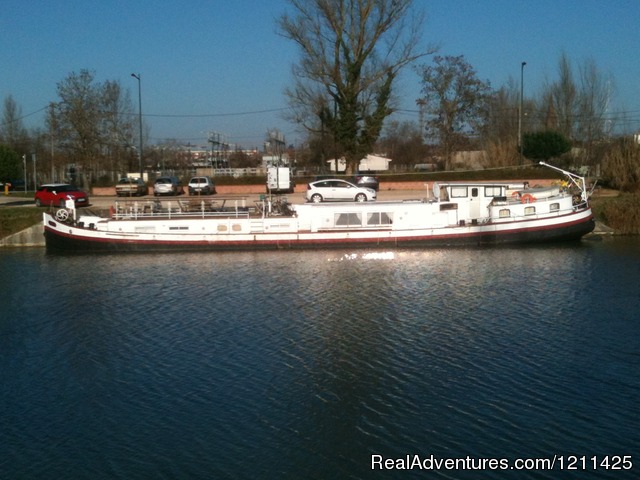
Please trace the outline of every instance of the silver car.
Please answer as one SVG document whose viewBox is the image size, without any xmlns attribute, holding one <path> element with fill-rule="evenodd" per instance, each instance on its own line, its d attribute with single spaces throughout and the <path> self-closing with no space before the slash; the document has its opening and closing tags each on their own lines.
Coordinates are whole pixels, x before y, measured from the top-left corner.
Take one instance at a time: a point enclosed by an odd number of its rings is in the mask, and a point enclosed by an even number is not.
<svg viewBox="0 0 640 480">
<path fill-rule="evenodd" d="M 182 188 L 179 184 L 178 178 L 173 176 L 159 177 L 155 182 L 153 192 L 155 196 L 162 195 L 178 195 L 182 192 Z"/>
<path fill-rule="evenodd" d="M 308 184 L 308 188 L 306 194 L 307 201 L 318 203 L 326 201 L 354 201 L 358 202 L 375 201 L 377 196 L 376 191 L 370 188 L 359 187 L 349 182 L 339 179 L 323 179 Z"/>
</svg>

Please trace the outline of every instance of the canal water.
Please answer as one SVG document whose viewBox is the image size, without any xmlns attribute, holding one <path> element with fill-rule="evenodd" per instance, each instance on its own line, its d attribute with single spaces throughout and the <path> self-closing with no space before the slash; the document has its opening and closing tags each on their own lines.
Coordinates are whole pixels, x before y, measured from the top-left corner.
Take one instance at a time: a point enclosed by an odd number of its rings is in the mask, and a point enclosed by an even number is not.
<svg viewBox="0 0 640 480">
<path fill-rule="evenodd" d="M 267 252 L 254 253 L 70 256 L 46 254 L 43 249 L 0 250 L 0 410 L 0 479 L 386 479 L 390 478 L 495 479 L 640 478 L 640 239 L 618 239 L 538 247 L 436 250 Z M 505 462 L 476 469 L 481 458 Z M 529 469 L 515 470 L 517 460 L 527 461 Z M 532 463 L 534 459 L 554 459 L 552 464 Z"/>
</svg>

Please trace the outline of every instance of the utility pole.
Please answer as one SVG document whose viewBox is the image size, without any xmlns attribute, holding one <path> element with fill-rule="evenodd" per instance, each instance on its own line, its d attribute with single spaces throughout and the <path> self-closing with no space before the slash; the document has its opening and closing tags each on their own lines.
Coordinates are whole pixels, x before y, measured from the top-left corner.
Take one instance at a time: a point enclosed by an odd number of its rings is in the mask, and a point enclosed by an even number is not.
<svg viewBox="0 0 640 480">
<path fill-rule="evenodd" d="M 140 177 L 144 182 L 144 175 L 142 162 L 143 156 L 143 145 L 142 124 L 141 89 L 141 79 L 140 74 L 131 73 L 131 76 L 137 79 L 138 83 L 139 115 L 139 165 Z"/>
<path fill-rule="evenodd" d="M 27 190 L 27 171 L 26 154 L 24 154 L 22 155 L 23 163 L 24 183 L 24 191 L 26 194 Z"/>
<path fill-rule="evenodd" d="M 34 190 L 38 189 L 37 188 L 37 177 L 36 158 L 36 153 L 32 153 L 33 169 L 33 174 Z"/>
<path fill-rule="evenodd" d="M 522 164 L 523 160 L 522 130 L 523 93 L 523 76 L 524 68 L 527 62 L 521 62 L 521 83 L 519 105 L 518 132 L 518 143 L 519 159 L 519 163 Z"/>
</svg>

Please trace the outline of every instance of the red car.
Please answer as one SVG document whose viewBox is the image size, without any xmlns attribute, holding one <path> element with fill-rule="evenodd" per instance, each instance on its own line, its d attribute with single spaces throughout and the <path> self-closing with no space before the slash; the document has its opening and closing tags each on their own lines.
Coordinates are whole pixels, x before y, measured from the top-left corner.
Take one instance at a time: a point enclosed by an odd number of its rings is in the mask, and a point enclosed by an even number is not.
<svg viewBox="0 0 640 480">
<path fill-rule="evenodd" d="M 69 184 L 44 184 L 37 189 L 34 197 L 36 206 L 56 206 L 65 207 L 65 202 L 70 198 L 74 200 L 76 208 L 77 207 L 85 206 L 89 204 L 89 198 L 87 194 L 76 187 Z"/>
</svg>

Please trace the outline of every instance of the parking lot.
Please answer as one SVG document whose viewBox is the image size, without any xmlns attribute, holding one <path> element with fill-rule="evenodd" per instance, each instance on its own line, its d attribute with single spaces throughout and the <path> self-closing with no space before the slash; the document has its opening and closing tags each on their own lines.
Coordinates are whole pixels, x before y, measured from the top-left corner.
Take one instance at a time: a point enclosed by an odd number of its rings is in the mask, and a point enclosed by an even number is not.
<svg viewBox="0 0 640 480">
<path fill-rule="evenodd" d="M 191 196 L 186 195 L 154 197 L 152 194 L 147 196 L 126 198 L 127 197 L 105 196 L 90 196 L 90 207 L 101 208 L 108 208 L 118 202 L 127 202 L 134 201 L 143 202 L 157 199 L 164 202 L 168 201 L 189 200 L 191 201 L 199 199 L 197 195 Z M 378 201 L 385 201 L 411 199 L 421 199 L 426 197 L 427 193 L 426 190 L 387 190 L 378 192 Z M 201 197 L 211 199 L 245 200 L 247 205 L 252 205 L 256 202 L 267 196 L 266 194 L 227 194 L 210 195 Z M 292 194 L 284 195 L 291 204 L 300 204 L 305 203 L 305 193 L 296 192 Z"/>
</svg>

